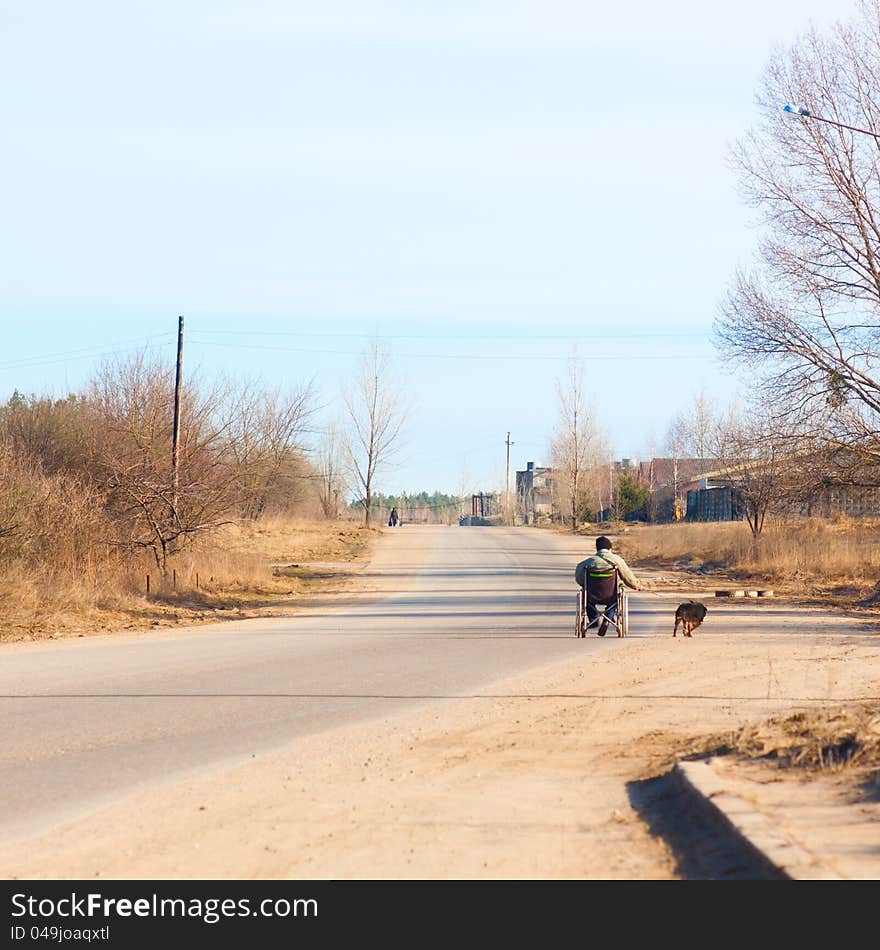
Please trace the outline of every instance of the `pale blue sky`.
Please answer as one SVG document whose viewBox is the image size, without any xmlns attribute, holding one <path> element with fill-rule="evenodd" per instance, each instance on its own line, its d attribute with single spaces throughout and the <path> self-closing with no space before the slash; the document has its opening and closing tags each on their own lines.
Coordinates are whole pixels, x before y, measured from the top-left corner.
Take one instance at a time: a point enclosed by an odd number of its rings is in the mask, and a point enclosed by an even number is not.
<svg viewBox="0 0 880 950">
<path fill-rule="evenodd" d="M 670 419 L 700 388 L 726 402 L 736 389 L 714 358 L 708 331 L 735 267 L 749 262 L 757 237 L 726 162 L 726 148 L 757 119 L 754 98 L 768 56 L 813 22 L 821 26 L 854 10 L 843 0 L 741 0 L 736 5 L 699 2 L 445 2 L 249 2 L 30 0 L 0 3 L 0 317 L 0 399 L 18 390 L 59 393 L 82 384 L 101 353 L 132 347 L 151 336 L 172 361 L 178 313 L 187 319 L 187 368 L 260 374 L 270 383 L 316 377 L 328 416 L 367 336 L 377 330 L 387 338 L 418 409 L 398 466 L 379 479 L 382 491 L 457 490 L 464 464 L 479 487 L 503 486 L 506 434 L 512 432 L 511 470 L 544 459 L 556 411 L 554 384 L 575 344 L 610 431 L 616 456 L 642 457 L 652 434 L 660 442 Z"/>
</svg>

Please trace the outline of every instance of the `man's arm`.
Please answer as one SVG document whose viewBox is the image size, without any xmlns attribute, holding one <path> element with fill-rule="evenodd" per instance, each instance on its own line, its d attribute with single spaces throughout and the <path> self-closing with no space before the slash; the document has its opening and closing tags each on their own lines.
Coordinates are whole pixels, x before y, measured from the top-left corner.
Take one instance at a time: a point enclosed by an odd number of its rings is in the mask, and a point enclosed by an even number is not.
<svg viewBox="0 0 880 950">
<path fill-rule="evenodd" d="M 641 590 L 641 585 L 623 558 L 618 555 L 612 554 L 613 562 L 617 567 L 620 577 L 626 586 L 636 590 Z"/>
</svg>

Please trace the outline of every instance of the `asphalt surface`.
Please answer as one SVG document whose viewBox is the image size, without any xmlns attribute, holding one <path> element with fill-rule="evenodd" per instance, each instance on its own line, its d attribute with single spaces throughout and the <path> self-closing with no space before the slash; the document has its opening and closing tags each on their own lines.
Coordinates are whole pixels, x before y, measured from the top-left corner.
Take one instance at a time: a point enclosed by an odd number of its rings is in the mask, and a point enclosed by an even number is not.
<svg viewBox="0 0 880 950">
<path fill-rule="evenodd" d="M 424 545 L 381 545 L 367 572 L 391 587 L 385 593 L 344 596 L 340 606 L 286 619 L 234 621 L 193 630 L 5 645 L 0 670 L 0 698 L 5 732 L 0 759 L 0 833 L 4 838 L 37 833 L 140 789 L 231 765 L 284 746 L 298 737 L 442 699 L 465 696 L 494 681 L 598 648 L 600 641 L 575 641 L 573 567 L 581 545 L 548 533 L 439 526 L 423 530 Z"/>
</svg>

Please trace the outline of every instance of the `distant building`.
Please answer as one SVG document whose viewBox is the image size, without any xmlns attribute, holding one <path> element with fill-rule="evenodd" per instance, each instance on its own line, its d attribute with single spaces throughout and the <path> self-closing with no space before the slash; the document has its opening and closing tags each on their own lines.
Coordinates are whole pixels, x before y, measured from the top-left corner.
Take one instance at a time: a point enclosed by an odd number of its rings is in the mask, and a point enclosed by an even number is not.
<svg viewBox="0 0 880 950">
<path fill-rule="evenodd" d="M 713 484 L 711 475 L 703 478 L 696 484 L 688 487 L 685 492 L 686 502 L 685 516 L 687 520 L 704 522 L 741 520 L 743 516 L 742 505 L 737 493 L 729 483 Z"/>
<path fill-rule="evenodd" d="M 638 464 L 638 482 L 653 491 L 669 487 L 678 493 L 684 486 L 702 474 L 718 468 L 718 460 L 695 458 L 653 458 Z"/>
<path fill-rule="evenodd" d="M 475 518 L 480 518 L 487 519 L 495 517 L 499 514 L 496 496 L 494 493 L 488 493 L 480 492 L 472 495 L 472 507 L 471 516 Z"/>
<path fill-rule="evenodd" d="M 844 514 L 850 517 L 876 517 L 880 512 L 880 488 L 873 486 L 842 486 L 828 485 L 813 498 L 801 505 L 800 513 L 808 516 L 812 515 L 826 517 L 836 514 Z"/>
<path fill-rule="evenodd" d="M 550 518 L 553 510 L 552 498 L 553 488 L 553 469 L 549 467 L 536 467 L 534 462 L 528 462 L 525 470 L 517 470 L 516 475 L 516 521 L 521 524 L 530 525 Z"/>
<path fill-rule="evenodd" d="M 664 522 L 680 520 L 686 516 L 688 511 L 687 504 L 688 491 L 699 487 L 699 481 L 702 475 L 718 467 L 718 460 L 697 458 L 653 458 L 639 464 L 637 478 L 639 484 L 650 490 L 649 520 Z"/>
<path fill-rule="evenodd" d="M 746 470 L 762 465 L 760 461 L 733 462 L 724 467 L 717 459 L 684 458 L 654 458 L 638 465 L 637 482 L 651 491 L 648 507 L 648 520 L 663 522 L 683 519 L 702 522 L 741 520 L 744 516 L 743 497 L 748 480 L 745 476 Z M 802 486 L 802 491 L 778 502 L 789 515 L 827 517 L 842 514 L 852 517 L 875 517 L 880 515 L 880 487 L 869 482 L 880 480 L 879 470 L 876 479 L 868 479 L 866 485 L 835 484 L 828 480 L 814 487 L 809 481 Z M 799 469 L 809 470 L 809 459 L 793 455 L 790 462 L 794 467 L 787 479 L 796 484 Z"/>
<path fill-rule="evenodd" d="M 460 517 L 459 524 L 464 526 L 487 525 L 499 524 L 501 514 L 496 493 L 479 492 L 472 495 L 471 502 L 471 513 Z"/>
<path fill-rule="evenodd" d="M 873 486 L 827 485 L 812 492 L 808 498 L 790 502 L 785 510 L 791 515 L 826 517 L 842 514 L 851 517 L 875 517 L 880 515 L 880 488 Z M 744 516 L 740 493 L 737 489 L 737 480 L 734 472 L 725 472 L 723 476 L 718 472 L 706 474 L 699 482 L 686 486 L 687 508 L 687 519 L 695 521 L 712 521 L 741 520 Z"/>
</svg>

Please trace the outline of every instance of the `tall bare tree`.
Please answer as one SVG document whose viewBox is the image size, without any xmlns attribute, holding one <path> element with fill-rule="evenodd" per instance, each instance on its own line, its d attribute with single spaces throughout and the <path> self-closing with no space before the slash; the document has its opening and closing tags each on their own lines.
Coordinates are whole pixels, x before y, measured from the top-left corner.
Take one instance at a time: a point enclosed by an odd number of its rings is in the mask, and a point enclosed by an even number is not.
<svg viewBox="0 0 880 950">
<path fill-rule="evenodd" d="M 781 514 L 788 510 L 792 497 L 792 487 L 796 482 L 790 456 L 780 442 L 771 414 L 754 412 L 744 416 L 732 410 L 720 417 L 716 426 L 713 451 L 719 462 L 720 478 L 730 487 L 756 541 L 761 536 L 767 514 Z"/>
<path fill-rule="evenodd" d="M 672 458 L 679 460 L 686 458 L 711 459 L 717 419 L 714 405 L 703 389 L 693 395 L 690 405 L 677 412 L 670 422 L 666 432 L 665 444 L 666 450 Z"/>
<path fill-rule="evenodd" d="M 95 375 L 87 395 L 87 405 L 98 422 L 91 427 L 90 473 L 107 496 L 107 508 L 117 532 L 116 542 L 124 548 L 150 550 L 159 568 L 166 573 L 169 559 L 187 540 L 239 517 L 257 517 L 271 498 L 291 492 L 290 480 L 301 473 L 304 462 L 299 442 L 311 410 L 311 387 L 291 392 L 268 391 L 256 384 L 221 382 L 208 386 L 190 378 L 183 390 L 178 484 L 171 479 L 171 407 L 174 380 L 170 367 L 144 353 L 106 363 Z"/>
<path fill-rule="evenodd" d="M 584 508 L 588 500 L 588 488 L 592 486 L 589 477 L 593 468 L 605 460 L 599 458 L 602 451 L 600 433 L 588 408 L 583 382 L 583 367 L 575 356 L 569 360 L 567 373 L 563 380 L 557 380 L 558 412 L 556 427 L 551 440 L 551 459 L 555 471 L 554 478 L 555 489 L 560 510 L 565 512 L 563 519 L 575 531 L 583 518 Z"/>
<path fill-rule="evenodd" d="M 218 389 L 200 389 L 192 380 L 183 388 L 179 483 L 174 487 L 171 476 L 173 373 L 159 360 L 143 353 L 105 363 L 93 378 L 87 397 L 101 423 L 95 434 L 91 468 L 101 487 L 106 491 L 110 515 L 117 528 L 117 543 L 130 549 L 147 548 L 164 574 L 169 558 L 187 539 L 212 529 L 234 516 L 241 486 L 235 452 L 227 437 L 232 427 L 228 415 L 221 410 L 225 394 Z"/>
<path fill-rule="evenodd" d="M 778 420 L 798 443 L 810 432 L 823 449 L 861 467 L 861 475 L 880 483 L 880 188 L 880 139 L 854 129 L 880 134 L 880 2 L 862 0 L 852 21 L 838 24 L 823 33 L 811 30 L 769 63 L 758 100 L 763 122 L 740 143 L 733 156 L 746 198 L 759 210 L 766 230 L 754 270 L 738 274 L 716 322 L 716 338 L 723 354 L 734 358 L 754 374 Z M 811 114 L 788 118 L 781 109 L 786 102 L 805 109 Z"/>
<path fill-rule="evenodd" d="M 702 459 L 709 459 L 712 455 L 713 432 L 716 421 L 716 410 L 710 397 L 702 389 L 694 394 L 687 417 L 686 429 L 688 446 L 693 458 Z"/>
<path fill-rule="evenodd" d="M 233 470 L 237 478 L 240 510 L 244 517 L 256 520 L 270 507 L 284 508 L 295 498 L 303 480 L 305 465 L 304 435 L 314 411 L 314 390 L 311 382 L 299 387 L 267 387 L 256 381 L 246 380 L 227 383 L 225 398 L 216 410 L 226 418 L 223 439 L 232 455 Z"/>
<path fill-rule="evenodd" d="M 364 508 L 366 525 L 370 525 L 374 479 L 378 471 L 392 462 L 399 447 L 402 433 L 410 408 L 394 376 L 390 354 L 377 338 L 373 338 L 368 350 L 362 355 L 358 371 L 353 381 L 343 388 L 343 399 L 348 417 L 347 453 Z"/>
<path fill-rule="evenodd" d="M 472 476 L 466 462 L 463 462 L 459 475 L 458 490 L 458 514 L 459 518 L 470 514 L 470 502 L 473 490 L 473 485 Z"/>
<path fill-rule="evenodd" d="M 665 449 L 672 461 L 672 479 L 673 503 L 677 512 L 680 501 L 680 491 L 682 481 L 680 467 L 681 460 L 688 457 L 689 452 L 688 447 L 690 436 L 687 416 L 684 411 L 679 411 L 672 419 L 667 429 L 665 440 Z"/>
<path fill-rule="evenodd" d="M 318 479 L 318 494 L 322 512 L 325 518 L 332 520 L 339 518 L 341 498 L 344 498 L 347 486 L 343 450 L 343 436 L 340 423 L 333 419 L 325 430 L 315 457 Z"/>
</svg>

